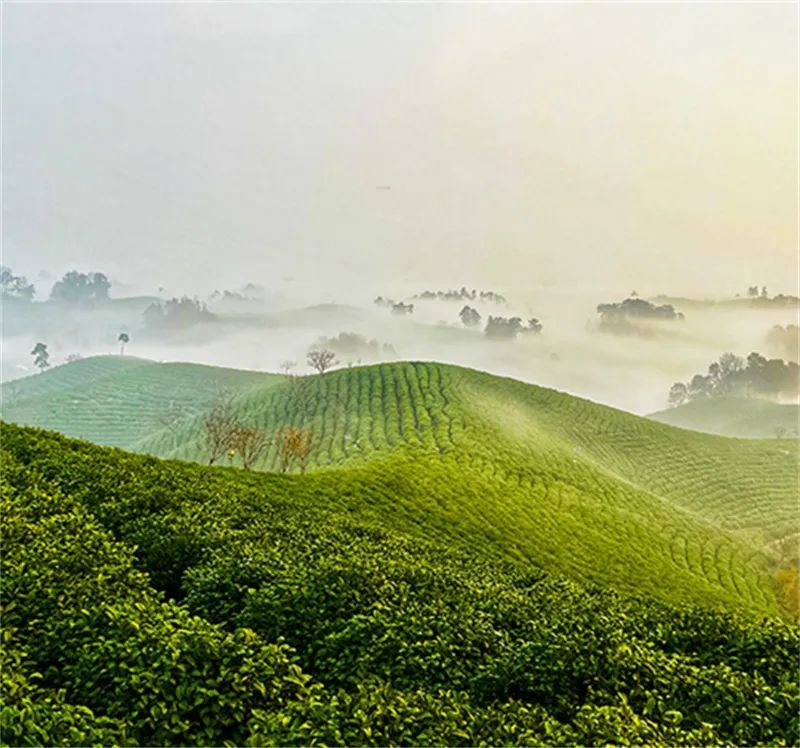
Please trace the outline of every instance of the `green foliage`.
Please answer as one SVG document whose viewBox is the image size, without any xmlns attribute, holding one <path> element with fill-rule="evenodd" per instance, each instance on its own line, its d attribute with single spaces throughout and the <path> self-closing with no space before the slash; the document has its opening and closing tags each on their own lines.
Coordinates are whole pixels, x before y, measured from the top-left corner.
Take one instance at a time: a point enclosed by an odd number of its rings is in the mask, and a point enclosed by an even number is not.
<svg viewBox="0 0 800 748">
<path fill-rule="evenodd" d="M 168 449 L 175 447 L 179 424 L 187 419 L 200 418 L 211 409 L 223 389 L 235 390 L 240 396 L 257 387 L 262 392 L 282 380 L 280 376 L 248 371 L 241 371 L 194 364 L 172 363 L 161 364 L 131 357 L 104 356 L 81 359 L 49 370 L 43 375 L 5 383 L 0 387 L 3 400 L 3 417 L 14 422 L 45 427 L 103 444 L 135 449 L 143 438 L 160 438 Z"/>
<path fill-rule="evenodd" d="M 17 404 L 3 407 L 7 418 L 41 424 L 104 443 L 205 463 L 209 459 L 202 422 L 222 385 L 232 393 L 231 416 L 239 424 L 275 436 L 294 426 L 313 435 L 309 456 L 289 466 L 294 472 L 311 471 L 303 487 L 281 485 L 279 495 L 342 509 L 378 520 L 417 537 L 430 537 L 522 565 L 533 564 L 576 580 L 679 602 L 775 614 L 779 605 L 765 544 L 796 531 L 797 443 L 738 442 L 682 431 L 546 389 L 461 368 L 421 363 L 398 363 L 328 372 L 323 376 L 284 378 L 266 374 L 108 357 L 84 360 L 19 382 Z M 186 539 L 171 532 L 172 547 L 157 541 L 167 531 L 155 525 L 138 542 L 163 556 L 164 569 L 179 568 Z M 281 439 L 274 438 L 253 465 L 256 469 L 280 471 L 284 462 Z M 95 465 L 86 468 L 86 481 L 95 480 Z"/>
<path fill-rule="evenodd" d="M 607 588 L 582 586 L 520 562 L 503 562 L 475 544 L 423 540 L 409 525 L 335 499 L 345 492 L 404 497 L 399 473 L 378 484 L 369 466 L 300 476 L 260 475 L 231 468 L 213 469 L 124 453 L 4 424 L 2 487 L 3 571 L 0 590 L 4 612 L 4 705 L 0 718 L 5 744 L 89 744 L 309 745 L 620 744 L 797 744 L 800 700 L 796 668 L 800 631 L 789 623 L 622 595 Z"/>
</svg>

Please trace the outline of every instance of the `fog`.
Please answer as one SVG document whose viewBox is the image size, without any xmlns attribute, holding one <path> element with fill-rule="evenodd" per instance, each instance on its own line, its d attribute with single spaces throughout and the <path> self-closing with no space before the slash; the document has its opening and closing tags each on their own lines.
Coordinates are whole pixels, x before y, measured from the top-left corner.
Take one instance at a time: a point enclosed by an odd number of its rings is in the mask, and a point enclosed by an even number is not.
<svg viewBox="0 0 800 748">
<path fill-rule="evenodd" d="M 444 360 L 518 377 L 642 413 L 663 407 L 670 383 L 689 378 L 727 349 L 742 355 L 760 349 L 771 325 L 797 323 L 797 308 L 780 311 L 710 306 L 683 310 L 687 318 L 645 338 L 597 333 L 595 306 L 630 294 L 729 299 L 758 283 L 774 293 L 798 293 L 797 19 L 792 4 L 417 4 L 174 4 L 9 4 L 3 8 L 3 262 L 36 283 L 39 300 L 66 270 L 105 271 L 114 282 L 112 296 L 201 296 L 253 282 L 265 287 L 265 299 L 241 309 L 217 309 L 218 321 L 163 340 L 144 331 L 140 306 L 21 318 L 4 308 L 3 378 L 25 375 L 33 338 L 49 340 L 55 364 L 70 354 L 115 353 L 118 329 L 131 330 L 130 354 L 162 360 L 183 360 L 275 371 L 283 360 L 304 361 L 306 349 L 320 337 L 351 331 L 393 345 L 398 358 Z M 415 292 L 462 287 L 498 290 L 510 299 L 506 308 L 478 307 L 481 313 L 539 317 L 543 334 L 505 343 L 488 341 L 458 322 L 459 303 L 416 303 L 414 316 L 400 319 L 371 303 L 379 295 L 408 300 Z"/>
</svg>

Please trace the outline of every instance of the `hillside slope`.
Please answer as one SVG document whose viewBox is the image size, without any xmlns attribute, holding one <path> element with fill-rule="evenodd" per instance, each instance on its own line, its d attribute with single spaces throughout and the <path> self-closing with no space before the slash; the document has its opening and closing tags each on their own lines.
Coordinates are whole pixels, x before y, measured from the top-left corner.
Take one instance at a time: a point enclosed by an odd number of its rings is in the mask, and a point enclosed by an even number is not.
<svg viewBox="0 0 800 748">
<path fill-rule="evenodd" d="M 378 523 L 339 504 L 342 491 L 372 499 L 381 462 L 302 475 L 259 474 L 231 468 L 211 468 L 126 453 L 11 425 L 2 425 L 0 491 L 3 558 L 0 598 L 3 608 L 3 742 L 12 745 L 565 745 L 633 744 L 664 745 L 794 745 L 798 742 L 797 626 L 774 619 L 757 620 L 696 608 L 674 607 L 575 584 L 538 571 L 492 561 L 478 547 L 466 549 L 427 540 L 391 524 L 391 514 Z"/>
<path fill-rule="evenodd" d="M 264 373 L 182 363 L 158 363 L 144 359 L 119 356 L 100 356 L 80 360 L 53 368 L 41 374 L 5 383 L 0 388 L 3 416 L 6 420 L 56 430 L 67 435 L 84 438 L 99 444 L 130 448 L 140 440 L 163 430 L 169 431 L 175 423 L 206 411 L 222 390 L 241 395 L 253 387 L 263 389 L 281 381 L 283 377 Z"/>
<path fill-rule="evenodd" d="M 554 391 L 458 367 L 419 363 L 400 363 L 342 370 L 286 382 L 253 373 L 235 400 L 237 420 L 272 433 L 285 424 L 302 425 L 315 434 L 309 479 L 333 505 L 425 537 L 433 537 L 526 566 L 533 564 L 583 582 L 601 584 L 674 602 L 680 601 L 773 614 L 779 609 L 767 544 L 797 532 L 797 443 L 737 441 L 679 430 Z M 144 426 L 124 435 L 126 445 L 151 454 L 205 461 L 202 418 L 191 416 L 136 441 Z M 118 420 L 100 402 L 84 412 L 95 434 Z M 276 440 L 262 458 L 260 468 L 274 471 L 280 463 Z M 150 389 L 141 387 L 134 392 L 141 403 L 149 402 Z"/>
<path fill-rule="evenodd" d="M 693 401 L 680 406 L 649 414 L 647 417 L 660 422 L 686 429 L 732 437 L 755 438 L 797 437 L 800 426 L 800 404 L 782 404 L 755 398 L 717 397 Z"/>
</svg>

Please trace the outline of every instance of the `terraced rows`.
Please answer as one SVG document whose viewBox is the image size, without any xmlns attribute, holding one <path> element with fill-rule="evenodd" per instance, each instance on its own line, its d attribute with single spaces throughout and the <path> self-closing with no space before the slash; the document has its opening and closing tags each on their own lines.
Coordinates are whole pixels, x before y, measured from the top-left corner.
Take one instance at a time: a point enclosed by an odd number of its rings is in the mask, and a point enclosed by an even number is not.
<svg viewBox="0 0 800 748">
<path fill-rule="evenodd" d="M 173 422 L 190 418 L 204 412 L 223 388 L 239 394 L 252 388 L 265 389 L 284 379 L 276 375 L 180 363 L 161 364 L 125 357 L 108 356 L 87 359 L 61 366 L 46 373 L 1 385 L 3 418 L 20 424 L 40 426 L 101 444 L 131 448 L 141 439 L 162 430 L 169 433 Z"/>
<path fill-rule="evenodd" d="M 550 436 L 557 436 L 613 474 L 705 518 L 721 528 L 756 532 L 768 539 L 784 536 L 796 528 L 800 509 L 798 443 L 790 440 L 764 442 L 728 439 L 663 427 L 612 409 L 551 391 L 527 387 L 511 380 L 504 380 L 517 403 L 527 402 L 529 418 L 542 424 Z M 467 394 L 480 402 L 480 392 L 472 381 Z M 495 392 L 498 383 L 490 383 Z"/>
<path fill-rule="evenodd" d="M 370 483 L 370 503 L 350 506 L 353 511 L 401 519 L 411 531 L 444 536 L 519 563 L 541 565 L 577 579 L 671 600 L 775 612 L 777 606 L 764 547 L 768 540 L 797 530 L 797 456 L 776 443 L 732 440 L 678 430 L 550 390 L 455 367 L 421 363 L 401 363 L 343 370 L 289 381 L 249 372 L 208 375 L 221 370 L 145 368 L 131 374 L 132 380 L 124 389 L 130 396 L 128 432 L 123 433 L 101 419 L 102 409 L 87 408 L 95 422 L 93 439 L 163 456 L 206 461 L 201 417 L 220 381 L 237 385 L 236 419 L 272 434 L 284 425 L 301 425 L 311 430 L 315 441 L 311 468 L 333 468 L 308 475 L 314 480 L 354 480 Z M 154 430 L 153 412 L 162 411 L 167 397 L 187 405 L 184 417 Z M 272 443 L 257 468 L 275 471 L 280 464 L 277 441 Z M 119 376 L 93 384 L 94 391 L 119 393 Z M 338 500 L 346 507 L 357 499 L 344 487 Z"/>
</svg>

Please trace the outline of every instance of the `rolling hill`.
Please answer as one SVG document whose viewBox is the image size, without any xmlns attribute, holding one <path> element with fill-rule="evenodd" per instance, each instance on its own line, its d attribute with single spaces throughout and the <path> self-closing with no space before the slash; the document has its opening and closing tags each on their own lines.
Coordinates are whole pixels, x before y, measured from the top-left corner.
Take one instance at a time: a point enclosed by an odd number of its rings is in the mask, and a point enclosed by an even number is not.
<svg viewBox="0 0 800 748">
<path fill-rule="evenodd" d="M 244 393 L 254 386 L 262 390 L 283 380 L 278 375 L 184 363 L 160 363 L 128 356 L 98 356 L 55 367 L 42 374 L 5 383 L 0 388 L 0 401 L 5 419 L 25 424 L 38 425 L 100 444 L 131 448 L 139 441 L 163 429 L 168 429 L 177 421 L 205 412 L 221 391 Z"/>
<path fill-rule="evenodd" d="M 596 745 L 600 744 L 697 745 L 797 744 L 800 697 L 795 666 L 800 634 L 795 624 L 654 601 L 649 595 L 627 596 L 491 557 L 491 538 L 464 548 L 438 535 L 423 539 L 399 515 L 359 513 L 341 501 L 343 492 L 372 501 L 384 468 L 381 461 L 296 476 L 207 467 L 131 454 L 5 423 L 2 428 L 0 490 L 3 561 L 0 596 L 3 607 L 1 738 L 5 744 L 130 745 Z M 397 477 L 382 487 L 398 496 Z"/>
<path fill-rule="evenodd" d="M 781 609 L 780 593 L 773 581 L 775 544 L 797 532 L 797 442 L 733 440 L 681 430 L 547 389 L 458 367 L 424 363 L 399 363 L 339 370 L 320 376 L 293 379 L 189 365 L 159 364 L 112 357 L 78 362 L 16 383 L 15 401 L 9 406 L 5 384 L 3 418 L 160 456 L 205 462 L 202 414 L 208 410 L 220 381 L 234 391 L 236 419 L 271 433 L 288 424 L 307 427 L 315 437 L 307 480 L 317 495 L 341 511 L 387 525 L 418 538 L 433 539 L 526 569 L 541 568 L 583 583 L 596 584 L 673 603 L 688 603 L 774 615 Z M 188 411 L 163 426 L 164 402 L 178 392 Z M 279 466 L 278 443 L 272 443 L 257 467 L 273 471 Z"/>
<path fill-rule="evenodd" d="M 686 429 L 733 437 L 748 438 L 776 438 L 776 436 L 797 438 L 800 425 L 800 404 L 782 404 L 762 399 L 734 397 L 716 397 L 702 400 L 696 400 L 677 407 L 650 414 L 647 417 L 660 422 Z"/>
</svg>

